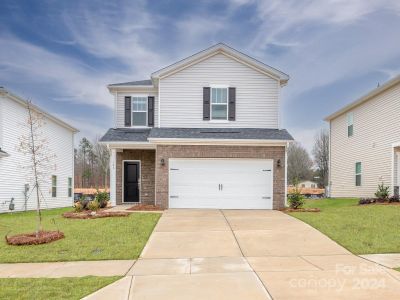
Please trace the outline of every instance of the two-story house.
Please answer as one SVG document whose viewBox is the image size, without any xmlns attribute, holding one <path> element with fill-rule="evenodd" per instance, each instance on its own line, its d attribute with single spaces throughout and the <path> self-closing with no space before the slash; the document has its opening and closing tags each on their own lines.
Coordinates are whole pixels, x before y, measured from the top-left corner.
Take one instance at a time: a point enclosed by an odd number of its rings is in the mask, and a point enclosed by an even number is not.
<svg viewBox="0 0 400 300">
<path fill-rule="evenodd" d="M 19 151 L 21 141 L 25 138 L 29 138 L 29 130 L 27 122 L 29 114 L 26 100 L 4 88 L 0 87 L 0 212 L 9 212 L 11 208 L 16 211 L 20 211 L 36 209 L 37 202 L 36 195 L 33 191 L 35 186 L 33 171 L 30 167 L 32 164 L 30 156 Z M 49 152 L 47 157 L 50 163 L 48 169 L 39 170 L 44 173 L 40 178 L 41 208 L 69 207 L 73 205 L 74 181 L 74 135 L 78 130 L 58 118 L 48 113 L 38 106 L 30 104 L 31 109 L 42 116 L 42 125 L 39 130 L 37 140 L 45 140 Z"/>
<path fill-rule="evenodd" d="M 384 183 L 384 185 L 389 186 L 391 194 L 398 194 L 400 180 L 400 75 L 380 86 L 326 118 L 330 125 L 330 174 L 329 184 L 331 197 L 373 197 L 378 188 L 378 184 Z"/>
<path fill-rule="evenodd" d="M 112 204 L 134 203 L 153 204 L 166 208 L 221 208 L 244 209 L 279 209 L 285 206 L 286 176 L 286 148 L 292 137 L 286 130 L 280 128 L 280 91 L 290 78 L 284 73 L 223 44 L 218 44 L 150 74 L 152 79 L 108 85 L 108 90 L 114 95 L 115 107 L 115 127 L 108 130 L 101 140 L 111 149 L 110 176 L 110 191 Z"/>
</svg>

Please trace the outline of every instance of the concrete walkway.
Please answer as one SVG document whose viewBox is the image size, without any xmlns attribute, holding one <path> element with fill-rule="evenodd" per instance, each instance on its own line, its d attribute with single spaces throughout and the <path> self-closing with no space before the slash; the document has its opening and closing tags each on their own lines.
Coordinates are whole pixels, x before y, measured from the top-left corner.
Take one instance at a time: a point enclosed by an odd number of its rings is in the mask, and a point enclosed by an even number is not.
<svg viewBox="0 0 400 300">
<path fill-rule="evenodd" d="M 368 260 L 379 264 L 389 268 L 400 268 L 400 253 L 392 253 L 388 254 L 377 254 L 361 255 L 359 256 Z"/>
<path fill-rule="evenodd" d="M 172 299 L 230 299 L 398 299 L 400 292 L 400 273 L 383 267 L 352 254 L 310 226 L 296 219 L 277 211 L 244 210 L 169 210 L 164 213 L 149 240 L 140 258 L 124 278 L 90 295 L 85 299 L 145 299 L 149 300 Z"/>
<path fill-rule="evenodd" d="M 72 277 L 97 276 L 125 276 L 134 264 L 135 260 L 109 260 L 107 261 L 86 261 L 64 262 L 34 263 L 20 263 L 0 264 L 0 278 L 36 278 L 45 277 L 49 278 Z"/>
</svg>

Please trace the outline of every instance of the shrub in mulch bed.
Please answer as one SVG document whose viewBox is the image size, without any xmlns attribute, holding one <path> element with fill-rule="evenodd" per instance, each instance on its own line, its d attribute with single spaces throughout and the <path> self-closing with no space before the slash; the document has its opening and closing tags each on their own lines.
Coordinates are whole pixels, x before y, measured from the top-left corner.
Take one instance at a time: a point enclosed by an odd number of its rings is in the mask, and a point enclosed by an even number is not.
<svg viewBox="0 0 400 300">
<path fill-rule="evenodd" d="M 155 205 L 151 205 L 139 204 L 140 205 L 136 205 L 125 210 L 134 211 L 158 211 L 165 210 L 159 206 Z"/>
<path fill-rule="evenodd" d="M 124 217 L 129 216 L 128 212 L 107 211 L 101 210 L 103 211 L 91 211 L 73 212 L 69 212 L 63 213 L 63 217 L 65 218 L 80 219 L 92 219 L 110 217 Z"/>
<path fill-rule="evenodd" d="M 281 211 L 286 212 L 319 212 L 322 211 L 318 208 L 296 208 L 298 209 L 290 208 L 286 208 Z"/>
<path fill-rule="evenodd" d="M 360 199 L 358 204 L 361 205 L 368 205 L 373 204 L 380 205 L 378 204 L 385 205 L 400 205 L 399 197 L 393 196 L 391 197 L 386 199 L 374 198 L 362 198 Z"/>
<path fill-rule="evenodd" d="M 6 235 L 5 237 L 7 244 L 12 245 L 33 245 L 44 244 L 48 243 L 64 238 L 64 233 L 59 231 L 40 231 L 37 237 L 35 233 L 20 234 L 8 237 Z"/>
</svg>

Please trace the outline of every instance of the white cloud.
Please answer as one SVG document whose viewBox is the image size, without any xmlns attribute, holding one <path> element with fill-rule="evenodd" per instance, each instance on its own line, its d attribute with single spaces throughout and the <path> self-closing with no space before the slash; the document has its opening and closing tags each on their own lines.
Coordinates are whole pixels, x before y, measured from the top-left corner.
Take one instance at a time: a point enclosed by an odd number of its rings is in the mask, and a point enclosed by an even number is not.
<svg viewBox="0 0 400 300">
<path fill-rule="evenodd" d="M 64 12 L 62 20 L 74 41 L 87 52 L 97 57 L 102 58 L 116 59 L 127 68 L 130 68 L 131 74 L 124 74 L 126 78 L 130 75 L 129 80 L 136 79 L 148 78 L 150 73 L 159 67 L 165 54 L 158 48 L 152 48 L 152 41 L 157 38 L 156 33 L 159 24 L 157 15 L 153 14 L 146 9 L 145 1 L 135 1 L 134 5 L 131 1 L 125 1 L 122 3 L 110 2 L 106 5 L 97 5 L 93 9 L 93 2 L 79 2 L 79 7 L 73 10 Z"/>
</svg>

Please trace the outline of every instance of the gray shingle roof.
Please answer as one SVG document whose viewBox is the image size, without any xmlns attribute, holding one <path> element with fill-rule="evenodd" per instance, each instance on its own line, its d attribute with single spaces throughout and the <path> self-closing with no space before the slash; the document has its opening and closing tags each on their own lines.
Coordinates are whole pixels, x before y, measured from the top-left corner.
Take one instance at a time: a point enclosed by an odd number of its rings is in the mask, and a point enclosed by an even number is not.
<svg viewBox="0 0 400 300">
<path fill-rule="evenodd" d="M 140 129 L 128 129 L 121 128 L 117 129 L 111 129 L 102 137 L 101 141 L 105 142 L 116 141 L 147 141 L 147 138 L 165 138 L 188 139 L 226 139 L 275 140 L 293 140 L 293 137 L 284 129 L 271 129 L 249 128 L 162 128 Z"/>
<path fill-rule="evenodd" d="M 151 129 L 141 129 L 117 128 L 119 129 L 110 128 L 106 133 L 101 139 L 100 141 L 104 142 L 123 141 L 121 142 L 131 141 L 146 142 L 149 135 Z"/>
<path fill-rule="evenodd" d="M 135 81 L 120 83 L 111 84 L 108 86 L 151 86 L 153 85 L 152 80 L 138 80 L 140 81 Z"/>
</svg>

